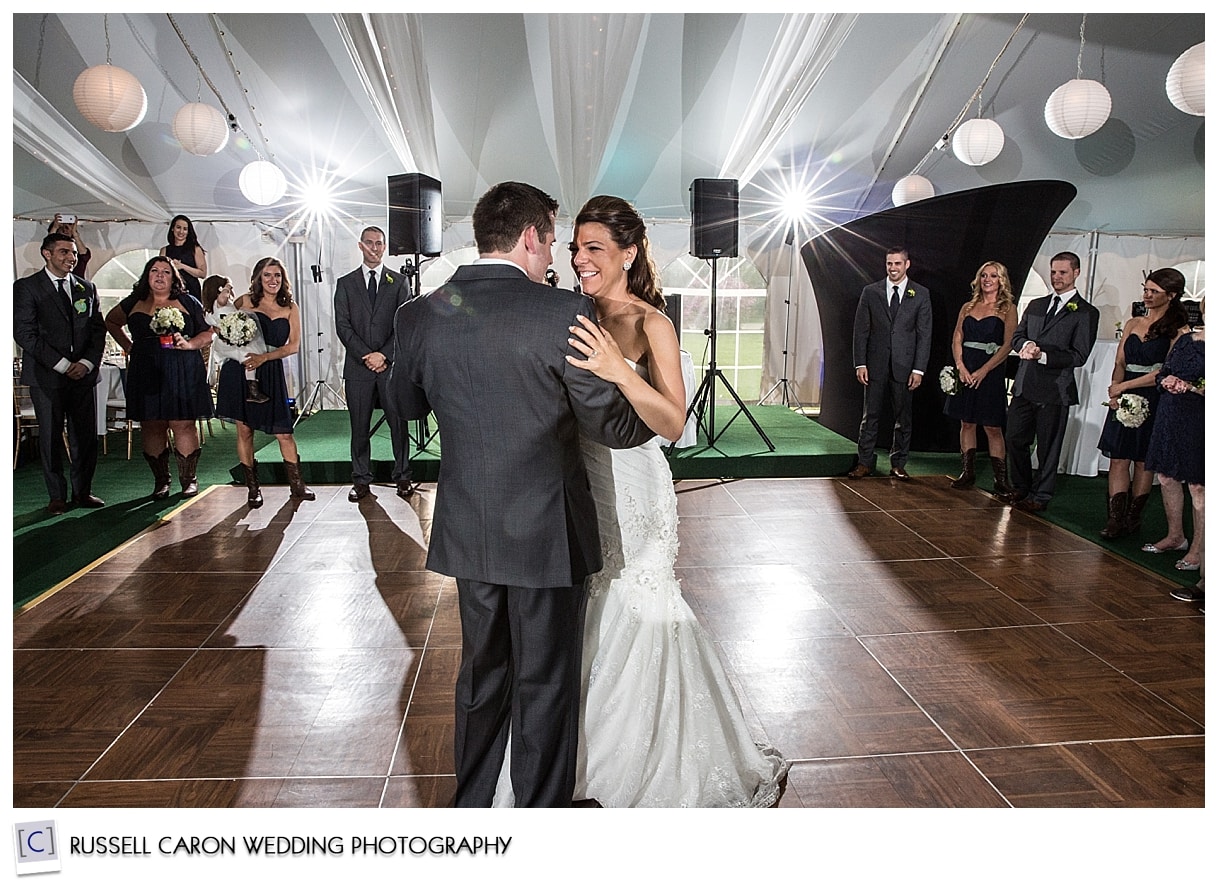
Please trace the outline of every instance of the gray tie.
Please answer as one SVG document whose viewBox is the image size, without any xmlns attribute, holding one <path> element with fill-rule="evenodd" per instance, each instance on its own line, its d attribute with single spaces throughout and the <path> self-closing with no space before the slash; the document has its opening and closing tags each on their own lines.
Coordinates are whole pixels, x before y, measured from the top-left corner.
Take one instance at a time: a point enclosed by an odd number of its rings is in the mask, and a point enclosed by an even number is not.
<svg viewBox="0 0 1218 882">
<path fill-rule="evenodd" d="M 1052 318 L 1057 312 L 1060 302 L 1060 295 L 1054 295 L 1049 308 L 1046 313 L 1046 321 Z"/>
</svg>

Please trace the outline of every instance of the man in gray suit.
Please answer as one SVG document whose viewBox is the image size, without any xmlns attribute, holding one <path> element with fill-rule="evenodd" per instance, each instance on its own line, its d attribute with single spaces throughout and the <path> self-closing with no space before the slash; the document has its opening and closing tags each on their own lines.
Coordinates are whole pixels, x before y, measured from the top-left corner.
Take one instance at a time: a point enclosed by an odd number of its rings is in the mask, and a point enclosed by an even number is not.
<svg viewBox="0 0 1218 882">
<path fill-rule="evenodd" d="M 350 502 L 358 502 L 369 495 L 372 480 L 370 427 L 373 409 L 379 405 L 385 411 L 390 433 L 394 462 L 391 477 L 401 498 L 409 498 L 416 488 L 411 479 L 408 424 L 392 413 L 388 391 L 390 361 L 393 351 L 393 326 L 396 309 L 409 298 L 411 290 L 403 274 L 389 272 L 383 265 L 385 234 L 379 227 L 371 226 L 361 232 L 359 247 L 364 258 L 362 266 L 338 279 L 334 299 L 334 312 L 337 333 L 345 348 L 344 381 L 351 431 L 350 447 L 353 487 L 348 496 Z"/>
<path fill-rule="evenodd" d="M 864 387 L 863 418 L 860 425 L 858 444 L 858 464 L 846 474 L 851 478 L 867 477 L 876 469 L 875 448 L 882 409 L 886 401 L 891 401 L 894 420 L 889 475 L 904 480 L 910 479 L 905 469 L 912 437 L 912 392 L 919 387 L 928 362 L 932 327 L 932 312 L 929 291 L 908 279 L 909 258 L 906 248 L 890 248 L 886 253 L 887 279 L 867 285 L 863 290 L 855 315 L 853 348 L 857 379 Z"/>
<path fill-rule="evenodd" d="M 565 355 L 579 355 L 567 342 L 578 313 L 596 319 L 590 299 L 544 284 L 552 258 L 556 201 L 531 185 L 509 182 L 495 185 L 477 202 L 472 219 L 479 260 L 459 268 L 443 287 L 398 309 L 391 393 L 402 418 L 416 419 L 435 411 L 442 450 L 427 568 L 456 578 L 462 627 L 462 657 L 456 687 L 456 806 L 491 806 L 510 728 L 512 786 L 517 806 L 567 806 L 575 786 L 586 577 L 602 568 L 595 506 L 579 449 L 579 433 L 616 449 L 635 446 L 653 436 L 614 386 L 566 362 Z"/>
<path fill-rule="evenodd" d="M 1081 269 L 1079 257 L 1070 251 L 1056 254 L 1050 262 L 1050 282 L 1055 294 L 1033 300 L 1025 309 L 1011 342 L 1020 359 L 1008 412 L 1005 439 L 1009 455 L 1012 492 L 1003 499 L 1026 513 L 1044 511 L 1053 495 L 1069 409 L 1080 402 L 1074 370 L 1086 364 L 1098 334 L 1099 311 L 1081 297 L 1074 286 Z M 1038 468 L 1034 474 L 1031 461 L 1033 440 L 1037 450 Z"/>
<path fill-rule="evenodd" d="M 50 499 L 48 511 L 55 515 L 66 512 L 68 486 L 63 474 L 62 456 L 65 419 L 71 462 L 70 472 L 72 501 L 86 508 L 99 508 L 105 503 L 90 491 L 97 461 L 97 419 L 95 389 L 99 379 L 106 332 L 94 283 L 72 273 L 77 261 L 77 248 L 71 236 L 55 233 L 45 236 L 40 250 L 46 267 L 14 282 L 14 337 L 22 352 L 21 382 L 29 387 L 39 429 L 39 449 L 44 477 Z"/>
</svg>

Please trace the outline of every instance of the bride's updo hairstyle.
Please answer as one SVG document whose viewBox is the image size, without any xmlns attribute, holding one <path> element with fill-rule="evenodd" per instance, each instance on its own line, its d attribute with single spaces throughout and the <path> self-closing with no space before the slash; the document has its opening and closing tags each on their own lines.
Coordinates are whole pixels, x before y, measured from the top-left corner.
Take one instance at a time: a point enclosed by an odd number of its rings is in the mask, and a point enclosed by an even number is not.
<svg viewBox="0 0 1218 882">
<path fill-rule="evenodd" d="M 629 292 L 658 309 L 663 310 L 665 301 L 659 283 L 659 276 L 649 252 L 645 223 L 630 203 L 618 197 L 606 195 L 597 195 L 588 200 L 575 219 L 576 230 L 585 223 L 597 223 L 607 228 L 614 242 L 620 248 L 637 247 L 637 255 L 627 273 L 627 285 Z"/>
</svg>

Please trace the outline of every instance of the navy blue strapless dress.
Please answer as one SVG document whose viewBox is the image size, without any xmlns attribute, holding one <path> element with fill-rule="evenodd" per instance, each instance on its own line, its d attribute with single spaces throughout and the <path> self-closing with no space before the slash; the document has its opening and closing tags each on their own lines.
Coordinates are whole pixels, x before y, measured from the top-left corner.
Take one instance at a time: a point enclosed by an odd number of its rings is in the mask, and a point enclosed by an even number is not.
<svg viewBox="0 0 1218 882">
<path fill-rule="evenodd" d="M 127 315 L 127 326 L 132 343 L 128 364 L 125 391 L 127 416 L 134 421 L 190 421 L 210 418 L 213 414 L 212 398 L 206 379 L 206 366 L 200 351 L 162 348 L 159 334 L 151 329 L 151 314 L 132 311 L 138 301 L 133 293 L 119 305 Z M 185 327 L 180 333 L 189 339 L 207 328 L 201 303 L 187 295 L 179 301 L 184 311 Z"/>
<path fill-rule="evenodd" d="M 1159 399 L 1159 405 L 1145 462 L 1147 469 L 1185 483 L 1204 485 L 1204 396 L 1191 392 L 1175 394 L 1164 392 Z M 1190 333 L 1179 338 L 1164 362 L 1160 377 L 1172 375 L 1193 383 L 1204 377 L 1204 341 L 1195 340 Z"/>
<path fill-rule="evenodd" d="M 221 366 L 217 394 L 216 413 L 222 418 L 232 421 L 238 421 L 267 434 L 293 434 L 293 420 L 282 359 L 268 360 L 256 369 L 255 375 L 261 391 L 271 399 L 263 404 L 246 402 L 246 385 L 245 370 L 238 362 L 228 359 Z M 288 317 L 272 319 L 259 312 L 253 312 L 268 349 L 278 348 L 288 341 L 290 326 Z"/>
<path fill-rule="evenodd" d="M 976 389 L 964 387 L 954 396 L 948 396 L 944 408 L 944 414 L 951 418 L 984 426 L 1005 426 L 1007 403 L 1005 370 L 1000 366 L 988 373 Z M 980 319 L 967 315 L 963 321 L 962 331 L 964 342 L 1001 347 L 1005 334 L 1004 322 L 1000 316 L 990 316 Z M 962 359 L 966 368 L 971 372 L 980 369 L 993 355 L 996 349 L 990 351 L 966 345 L 962 349 Z"/>
<path fill-rule="evenodd" d="M 1108 458 L 1144 462 L 1148 451 L 1161 391 L 1157 385 L 1139 388 L 1128 394 L 1140 395 L 1148 400 L 1150 411 L 1142 426 L 1134 427 L 1125 426 L 1116 419 L 1116 411 L 1109 411 L 1098 445 L 1099 450 Z M 1144 341 L 1135 333 L 1124 336 L 1122 343 L 1126 364 L 1125 379 L 1132 379 L 1138 375 L 1152 372 L 1165 360 L 1172 341 L 1167 337 L 1154 338 Z"/>
</svg>

